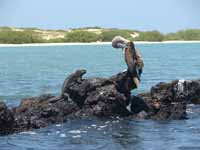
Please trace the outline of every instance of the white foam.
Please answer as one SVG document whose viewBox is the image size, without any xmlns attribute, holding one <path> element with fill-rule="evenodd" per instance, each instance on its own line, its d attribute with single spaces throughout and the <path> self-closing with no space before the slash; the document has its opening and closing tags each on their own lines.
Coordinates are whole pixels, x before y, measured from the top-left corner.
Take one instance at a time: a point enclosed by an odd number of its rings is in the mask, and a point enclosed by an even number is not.
<svg viewBox="0 0 200 150">
<path fill-rule="evenodd" d="M 61 135 L 60 133 L 60 137 L 64 138 L 65 136 L 66 138 L 66 134 L 62 133 Z"/>
<path fill-rule="evenodd" d="M 99 128 L 104 128 L 108 126 L 106 125 L 101 125 L 103 126 L 99 126 Z"/>
<path fill-rule="evenodd" d="M 81 135 L 75 135 L 73 136 L 71 137 L 73 138 L 81 138 Z"/>
<path fill-rule="evenodd" d="M 76 134 L 80 134 L 82 132 L 79 130 L 72 130 L 67 133 Z"/>
<path fill-rule="evenodd" d="M 37 132 L 29 131 L 25 131 L 27 132 L 22 132 L 19 134 L 24 134 L 35 135 L 36 133 Z"/>
<path fill-rule="evenodd" d="M 90 125 L 95 128 L 96 127 L 98 126 L 94 124 Z"/>
<path fill-rule="evenodd" d="M 117 120 L 113 120 L 115 121 L 112 121 L 112 123 L 119 123 L 121 121 Z"/>
<path fill-rule="evenodd" d="M 109 124 L 110 122 L 111 121 L 106 121 L 105 124 Z"/>
</svg>

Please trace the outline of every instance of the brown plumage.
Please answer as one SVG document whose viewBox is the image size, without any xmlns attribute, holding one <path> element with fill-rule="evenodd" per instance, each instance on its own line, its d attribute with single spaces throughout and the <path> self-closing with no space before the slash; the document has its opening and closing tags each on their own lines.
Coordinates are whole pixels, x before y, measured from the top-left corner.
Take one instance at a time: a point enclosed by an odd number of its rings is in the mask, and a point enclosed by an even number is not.
<svg viewBox="0 0 200 150">
<path fill-rule="evenodd" d="M 124 53 L 125 61 L 128 67 L 128 71 L 132 77 L 134 82 L 136 85 L 137 88 L 139 85 L 140 80 L 140 76 L 142 72 L 143 66 L 144 66 L 142 57 L 141 56 L 137 50 L 135 49 L 134 44 L 133 42 L 128 42 L 127 44 L 127 48 L 124 48 Z"/>
<path fill-rule="evenodd" d="M 134 84 L 135 82 L 136 87 L 138 87 L 140 82 L 140 75 L 141 75 L 144 64 L 143 65 L 143 60 L 141 56 L 137 50 L 135 48 L 134 43 L 127 40 L 122 37 L 118 36 L 117 36 L 113 38 L 112 42 L 112 46 L 115 48 L 121 48 L 125 51 L 124 52 L 125 61 L 128 67 L 128 71 L 129 75 L 132 77 Z"/>
</svg>

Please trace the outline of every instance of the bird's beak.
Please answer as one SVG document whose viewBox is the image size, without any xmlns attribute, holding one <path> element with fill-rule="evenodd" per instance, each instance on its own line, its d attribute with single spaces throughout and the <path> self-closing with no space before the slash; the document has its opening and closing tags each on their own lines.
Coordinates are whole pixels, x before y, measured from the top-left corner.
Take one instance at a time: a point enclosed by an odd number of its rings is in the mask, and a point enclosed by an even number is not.
<svg viewBox="0 0 200 150">
<path fill-rule="evenodd" d="M 118 43 L 117 46 L 117 48 L 123 48 L 121 49 L 127 48 L 127 45 L 123 43 L 122 45 L 122 43 Z"/>
</svg>

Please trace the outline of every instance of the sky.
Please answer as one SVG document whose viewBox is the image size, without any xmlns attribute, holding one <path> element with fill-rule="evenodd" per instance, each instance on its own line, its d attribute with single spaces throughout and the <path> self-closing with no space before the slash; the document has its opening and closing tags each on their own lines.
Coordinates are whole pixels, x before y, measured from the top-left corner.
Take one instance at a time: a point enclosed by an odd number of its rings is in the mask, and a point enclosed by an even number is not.
<svg viewBox="0 0 200 150">
<path fill-rule="evenodd" d="M 67 29 L 72 28 L 98 26 L 108 28 L 112 28 L 133 29 L 142 31 L 151 30 L 157 30 L 163 33 L 174 32 L 178 30 L 192 28 L 200 28 L 200 0 L 120 0 L 58 0 L 0 0 L 0 26 L 25 27 L 35 27 L 43 29 Z"/>
</svg>

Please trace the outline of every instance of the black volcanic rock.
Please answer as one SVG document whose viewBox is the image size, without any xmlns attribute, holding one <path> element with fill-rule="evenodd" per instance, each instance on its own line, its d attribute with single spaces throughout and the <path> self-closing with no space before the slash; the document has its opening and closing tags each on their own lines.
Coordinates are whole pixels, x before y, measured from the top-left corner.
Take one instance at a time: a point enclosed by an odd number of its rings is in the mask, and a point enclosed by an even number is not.
<svg viewBox="0 0 200 150">
<path fill-rule="evenodd" d="M 49 125 L 49 124 L 65 122 L 69 119 L 88 117 L 96 117 L 100 118 L 107 117 L 117 117 L 115 116 L 125 117 L 133 119 L 156 119 L 160 120 L 173 119 L 186 119 L 186 109 L 187 103 L 199 104 L 200 100 L 200 80 L 188 81 L 175 80 L 170 83 L 160 83 L 152 87 L 151 91 L 147 93 L 142 93 L 136 96 L 132 96 L 130 91 L 136 87 L 127 72 L 120 73 L 109 78 L 92 78 L 86 79 L 82 76 L 87 72 L 84 70 L 78 70 L 69 76 L 68 76 L 64 82 L 60 96 L 44 95 L 37 97 L 23 99 L 18 107 L 8 109 L 5 103 L 1 102 L 0 105 L 0 135 L 2 135 L 34 129 L 45 127 Z"/>
<path fill-rule="evenodd" d="M 15 119 L 16 123 L 16 128 L 20 130 L 23 130 L 23 128 L 27 129 L 39 128 L 47 126 L 49 124 L 55 123 L 62 122 L 66 121 L 66 116 L 78 110 L 78 106 L 74 103 L 69 101 L 65 101 L 63 98 L 55 102 L 57 103 L 51 103 L 51 99 L 55 97 L 54 96 L 48 95 L 42 95 L 42 96 L 24 99 L 21 102 L 20 106 L 13 109 Z"/>
<path fill-rule="evenodd" d="M 11 133 L 12 133 L 13 127 L 14 129 L 15 120 L 13 112 L 7 108 L 6 104 L 2 102 L 0 102 L 0 135 L 5 135 Z"/>
</svg>

